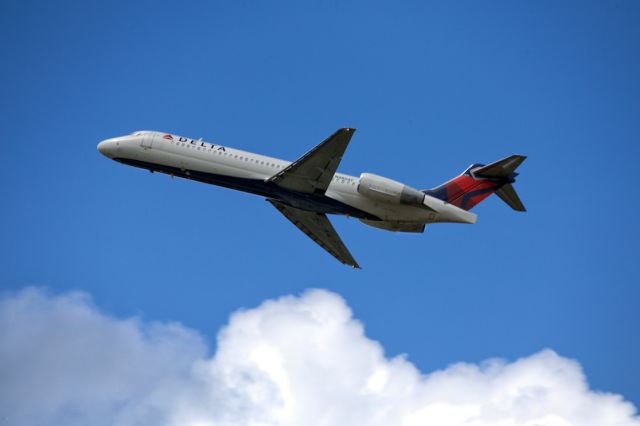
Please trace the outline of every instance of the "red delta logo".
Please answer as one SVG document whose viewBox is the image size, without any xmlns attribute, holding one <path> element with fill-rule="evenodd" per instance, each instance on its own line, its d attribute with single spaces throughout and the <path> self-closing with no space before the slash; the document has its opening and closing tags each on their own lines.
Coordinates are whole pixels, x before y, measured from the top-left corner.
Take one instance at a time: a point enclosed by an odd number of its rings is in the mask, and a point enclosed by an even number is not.
<svg viewBox="0 0 640 426">
<path fill-rule="evenodd" d="M 173 140 L 173 139 L 172 135 L 169 134 L 165 134 L 163 137 L 163 139 L 172 140 Z"/>
</svg>

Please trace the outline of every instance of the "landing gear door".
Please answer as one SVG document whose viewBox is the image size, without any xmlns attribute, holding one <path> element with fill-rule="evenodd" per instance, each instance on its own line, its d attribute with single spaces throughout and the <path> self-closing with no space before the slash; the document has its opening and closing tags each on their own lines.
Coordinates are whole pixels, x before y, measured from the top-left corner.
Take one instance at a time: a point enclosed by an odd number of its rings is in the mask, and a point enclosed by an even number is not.
<svg viewBox="0 0 640 426">
<path fill-rule="evenodd" d="M 147 134 L 144 134 L 141 142 L 141 146 L 145 149 L 149 149 L 152 148 L 153 142 L 154 134 L 150 133 L 145 133 Z"/>
</svg>

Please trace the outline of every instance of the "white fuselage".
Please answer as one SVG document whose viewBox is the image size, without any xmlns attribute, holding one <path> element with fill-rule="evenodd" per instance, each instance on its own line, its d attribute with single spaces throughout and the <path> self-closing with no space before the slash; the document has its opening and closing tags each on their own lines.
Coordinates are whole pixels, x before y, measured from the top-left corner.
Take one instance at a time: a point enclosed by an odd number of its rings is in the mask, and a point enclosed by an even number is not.
<svg viewBox="0 0 640 426">
<path fill-rule="evenodd" d="M 105 140 L 98 145 L 99 151 L 108 157 L 124 163 L 151 170 L 215 184 L 258 194 L 270 197 L 266 181 L 291 163 L 283 160 L 184 137 L 152 131 L 141 131 L 125 136 Z M 324 196 L 335 202 L 365 213 L 385 222 L 421 224 L 439 222 L 451 222 L 474 223 L 476 215 L 446 203 L 439 199 L 426 195 L 421 206 L 398 204 L 381 201 L 365 196 L 358 191 L 360 178 L 336 172 Z M 249 182 L 255 182 L 256 190 L 250 188 Z M 342 213 L 328 210 L 327 213 Z M 341 214 L 352 214 L 347 211 Z M 359 216 L 355 211 L 352 215 Z"/>
</svg>

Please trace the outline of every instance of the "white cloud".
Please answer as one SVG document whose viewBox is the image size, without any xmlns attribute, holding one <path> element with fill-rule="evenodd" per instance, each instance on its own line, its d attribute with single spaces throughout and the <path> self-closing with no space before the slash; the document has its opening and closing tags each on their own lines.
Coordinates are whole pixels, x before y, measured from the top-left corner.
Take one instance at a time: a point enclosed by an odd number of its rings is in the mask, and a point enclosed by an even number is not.
<svg viewBox="0 0 640 426">
<path fill-rule="evenodd" d="M 159 425 L 176 426 L 241 425 L 393 425 L 539 426 L 592 425 L 640 426 L 633 406 L 618 395 L 591 392 L 578 363 L 548 350 L 510 363 L 494 359 L 479 365 L 455 364 L 444 370 L 423 374 L 402 357 L 385 358 L 381 345 L 365 337 L 361 323 L 353 319 L 349 308 L 338 295 L 320 290 L 307 291 L 302 297 L 285 297 L 263 303 L 260 307 L 233 314 L 228 325 L 220 331 L 216 354 L 211 358 L 201 335 L 178 324 L 144 322 L 138 319 L 117 319 L 98 312 L 86 295 L 77 293 L 53 296 L 35 288 L 2 298 L 0 305 L 0 424 L 33 425 Z"/>
</svg>

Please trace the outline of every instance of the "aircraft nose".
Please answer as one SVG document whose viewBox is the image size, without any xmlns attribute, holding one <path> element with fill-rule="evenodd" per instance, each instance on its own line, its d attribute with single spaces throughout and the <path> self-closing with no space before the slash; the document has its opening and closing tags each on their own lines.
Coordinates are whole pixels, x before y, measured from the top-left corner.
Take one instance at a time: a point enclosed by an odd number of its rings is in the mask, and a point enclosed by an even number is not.
<svg viewBox="0 0 640 426">
<path fill-rule="evenodd" d="M 109 158 L 112 158 L 117 147 L 117 142 L 114 141 L 110 139 L 107 139 L 102 141 L 97 145 L 97 149 L 100 153 Z"/>
</svg>

